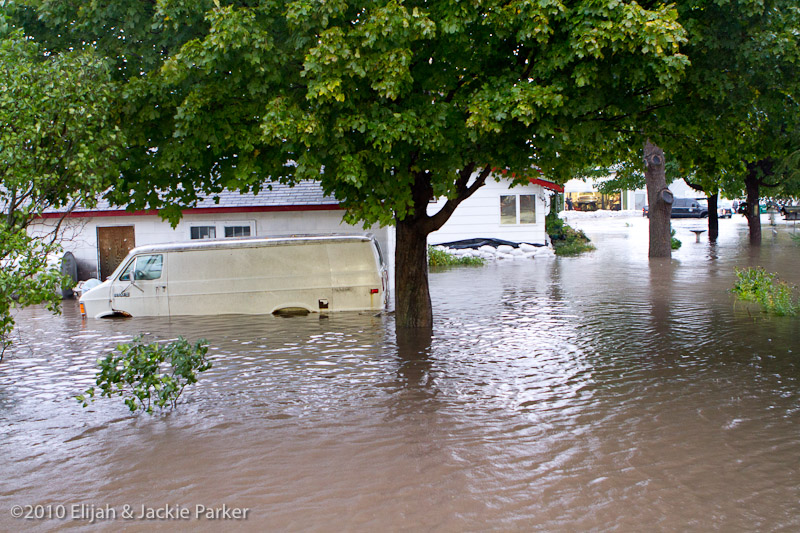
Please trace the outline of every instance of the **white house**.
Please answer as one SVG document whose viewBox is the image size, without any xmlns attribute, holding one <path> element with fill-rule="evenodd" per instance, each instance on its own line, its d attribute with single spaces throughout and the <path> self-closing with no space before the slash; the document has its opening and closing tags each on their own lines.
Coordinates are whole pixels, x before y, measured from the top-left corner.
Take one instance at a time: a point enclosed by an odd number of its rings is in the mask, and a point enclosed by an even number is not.
<svg viewBox="0 0 800 533">
<path fill-rule="evenodd" d="M 479 189 L 469 198 L 461 203 L 444 226 L 429 236 L 429 244 L 437 244 L 473 238 L 487 238 L 546 245 L 545 218 L 550 208 L 550 195 L 554 192 L 563 192 L 563 186 L 541 179 L 531 179 L 527 184 L 510 187 L 511 180 L 506 179 L 496 180 L 488 179 L 485 185 Z M 444 204 L 447 199 L 442 198 L 429 206 L 429 214 L 438 211 Z"/>
<path fill-rule="evenodd" d="M 314 182 L 302 182 L 293 187 L 277 184 L 257 195 L 225 191 L 219 194 L 219 203 L 208 197 L 195 207 L 184 210 L 182 219 L 175 228 L 160 218 L 156 211 L 127 211 L 120 207 L 113 207 L 102 201 L 93 209 L 77 208 L 62 223 L 64 237 L 63 248 L 74 255 L 78 265 L 78 279 L 95 277 L 105 280 L 133 247 L 144 245 L 186 241 L 194 239 L 225 238 L 248 236 L 277 236 L 311 234 L 374 234 L 386 256 L 393 255 L 394 238 L 392 228 L 372 228 L 368 230 L 342 222 L 343 210 L 335 199 L 324 194 L 320 185 Z M 45 213 L 43 219 L 32 227 L 32 233 L 41 234 L 46 232 L 62 219 L 62 212 Z"/>
<path fill-rule="evenodd" d="M 159 217 L 157 211 L 128 211 L 101 201 L 92 209 L 78 208 L 61 221 L 63 214 L 58 212 L 46 213 L 42 219 L 31 227 L 32 234 L 45 234 L 60 222 L 63 230 L 65 250 L 73 254 L 78 264 L 78 279 L 98 278 L 106 279 L 134 246 L 185 241 L 194 239 L 315 234 L 371 233 L 378 239 L 392 277 L 394 257 L 394 227 L 367 229 L 342 222 L 344 212 L 335 198 L 325 196 L 318 182 L 302 182 L 292 187 L 275 183 L 270 190 L 263 190 L 257 195 L 225 191 L 219 194 L 219 203 L 208 197 L 195 207 L 184 210 L 182 219 L 175 228 Z M 535 244 L 545 244 L 544 218 L 549 209 L 549 190 L 563 190 L 559 186 L 544 180 L 532 180 L 529 184 L 509 188 L 510 181 L 504 179 L 499 182 L 492 180 L 461 204 L 446 224 L 428 238 L 431 244 L 471 238 L 492 238 Z M 431 204 L 431 212 L 444 203 L 443 199 Z"/>
</svg>

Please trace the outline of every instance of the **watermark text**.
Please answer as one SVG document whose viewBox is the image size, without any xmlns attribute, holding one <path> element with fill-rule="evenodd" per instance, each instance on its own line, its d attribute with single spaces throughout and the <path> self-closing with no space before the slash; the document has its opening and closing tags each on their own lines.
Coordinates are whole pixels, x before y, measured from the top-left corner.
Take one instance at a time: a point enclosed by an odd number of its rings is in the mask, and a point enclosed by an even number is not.
<svg viewBox="0 0 800 533">
<path fill-rule="evenodd" d="M 70 504 L 16 505 L 11 507 L 10 514 L 13 518 L 30 521 L 61 520 L 77 521 L 93 524 L 99 522 L 111 522 L 120 520 L 133 521 L 243 521 L 249 518 L 250 508 L 244 507 L 230 506 L 226 504 L 218 505 L 194 504 L 196 505 L 170 504 L 158 506 L 125 504 L 121 506 L 114 506 L 106 504 L 84 503 L 68 503 Z"/>
</svg>

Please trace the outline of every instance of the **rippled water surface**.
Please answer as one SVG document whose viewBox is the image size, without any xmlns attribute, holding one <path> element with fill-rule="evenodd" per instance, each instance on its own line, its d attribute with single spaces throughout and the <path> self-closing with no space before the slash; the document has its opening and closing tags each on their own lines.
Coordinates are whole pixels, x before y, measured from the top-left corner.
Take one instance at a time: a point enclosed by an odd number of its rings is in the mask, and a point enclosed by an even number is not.
<svg viewBox="0 0 800 533">
<path fill-rule="evenodd" d="M 714 246 L 688 232 L 699 222 L 675 221 L 683 246 L 670 261 L 647 261 L 646 219 L 632 218 L 576 221 L 593 239 L 599 250 L 579 258 L 506 263 L 431 273 L 436 324 L 432 340 L 396 335 L 392 316 L 353 314 L 297 317 L 250 316 L 80 321 L 75 302 L 66 302 L 63 315 L 55 318 L 40 308 L 20 312 L 14 345 L 0 364 L 0 530 L 90 529 L 87 520 L 18 520 L 10 517 L 13 505 L 75 505 L 151 507 L 249 507 L 248 520 L 98 521 L 91 530 L 230 529 L 261 531 L 355 531 L 798 530 L 800 493 L 800 318 L 765 318 L 754 308 L 732 300 L 733 267 L 760 265 L 800 285 L 800 246 L 791 239 L 792 226 L 765 227 L 763 248 L 750 252 L 742 218 L 721 222 L 721 240 Z M 205 337 L 210 341 L 214 366 L 185 396 L 177 411 L 132 417 L 120 401 L 101 399 L 85 410 L 71 397 L 93 384 L 96 359 L 140 332 L 155 340 Z"/>
</svg>

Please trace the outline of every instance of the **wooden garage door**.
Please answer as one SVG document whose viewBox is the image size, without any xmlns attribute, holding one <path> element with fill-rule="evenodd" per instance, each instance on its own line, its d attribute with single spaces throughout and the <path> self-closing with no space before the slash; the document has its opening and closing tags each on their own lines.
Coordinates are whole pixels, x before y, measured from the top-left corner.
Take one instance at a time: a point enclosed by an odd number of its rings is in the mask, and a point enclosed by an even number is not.
<svg viewBox="0 0 800 533">
<path fill-rule="evenodd" d="M 134 226 L 114 226 L 110 227 L 97 227 L 97 236 L 100 274 L 100 279 L 104 280 L 113 273 L 113 272 L 126 256 L 130 250 L 135 247 Z"/>
</svg>

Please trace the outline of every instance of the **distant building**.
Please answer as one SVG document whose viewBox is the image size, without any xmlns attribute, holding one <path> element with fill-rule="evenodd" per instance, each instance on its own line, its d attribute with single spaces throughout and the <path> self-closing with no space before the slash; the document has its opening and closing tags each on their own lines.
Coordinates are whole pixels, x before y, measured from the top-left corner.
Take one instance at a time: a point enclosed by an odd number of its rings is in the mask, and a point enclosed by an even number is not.
<svg viewBox="0 0 800 533">
<path fill-rule="evenodd" d="M 571 200 L 574 210 L 582 211 L 607 210 L 641 211 L 647 203 L 647 189 L 625 190 L 610 194 L 603 194 L 598 191 L 600 185 L 606 178 L 591 180 L 571 179 L 564 186 L 564 195 Z M 705 194 L 692 189 L 682 178 L 672 182 L 668 187 L 676 198 L 705 198 Z"/>
<path fill-rule="evenodd" d="M 65 250 L 71 252 L 76 259 L 79 280 L 91 278 L 104 279 L 110 275 L 131 249 L 137 246 L 202 239 L 313 234 L 373 234 L 380 244 L 392 276 L 394 259 L 394 227 L 365 229 L 342 222 L 343 210 L 335 198 L 324 195 L 320 183 L 307 181 L 293 186 L 272 184 L 272 189 L 253 194 L 224 191 L 218 195 L 218 203 L 211 197 L 205 198 L 194 207 L 183 210 L 183 217 L 174 229 L 154 211 L 127 211 L 101 200 L 95 208 L 79 208 L 68 215 L 62 223 Z M 528 184 L 509 188 L 510 180 L 490 180 L 471 197 L 463 202 L 444 226 L 428 238 L 431 244 L 476 237 L 486 237 L 536 244 L 545 244 L 544 218 L 549 209 L 549 191 L 563 190 L 558 185 L 542 180 L 533 180 Z M 32 234 L 45 234 L 64 216 L 59 212 L 49 212 L 29 229 Z M 443 204 L 443 199 L 430 205 L 431 213 Z"/>
<path fill-rule="evenodd" d="M 292 187 L 274 183 L 271 190 L 263 190 L 257 195 L 226 191 L 219 194 L 219 202 L 215 203 L 212 197 L 204 198 L 196 207 L 185 209 L 181 220 L 174 229 L 154 211 L 128 211 L 101 201 L 92 209 L 79 208 L 68 215 L 64 222 L 64 249 L 73 253 L 78 263 L 78 279 L 98 278 L 106 279 L 132 248 L 142 245 L 186 241 L 197 239 L 229 238 L 251 236 L 350 233 L 374 233 L 386 254 L 388 246 L 393 246 L 393 233 L 387 228 L 375 228 L 368 230 L 342 222 L 343 210 L 334 198 L 325 196 L 319 183 L 303 182 Z M 42 221 L 32 227 L 32 233 L 44 233 L 62 217 L 60 212 L 45 213 Z"/>
</svg>

